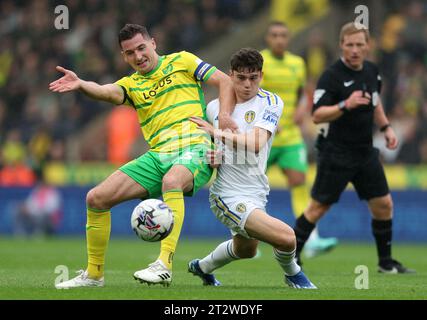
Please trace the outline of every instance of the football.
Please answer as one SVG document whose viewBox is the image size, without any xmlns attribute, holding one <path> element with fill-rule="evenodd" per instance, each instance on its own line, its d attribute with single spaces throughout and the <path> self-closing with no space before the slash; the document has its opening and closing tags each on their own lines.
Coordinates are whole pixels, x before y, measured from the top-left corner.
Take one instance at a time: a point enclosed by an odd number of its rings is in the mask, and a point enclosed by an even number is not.
<svg viewBox="0 0 427 320">
<path fill-rule="evenodd" d="M 160 241 L 164 239 L 169 235 L 173 228 L 174 223 L 173 212 L 163 201 L 156 199 L 149 199 L 143 201 L 136 206 L 132 213 L 131 220 L 131 226 L 133 230 L 140 239 L 151 242 Z"/>
</svg>

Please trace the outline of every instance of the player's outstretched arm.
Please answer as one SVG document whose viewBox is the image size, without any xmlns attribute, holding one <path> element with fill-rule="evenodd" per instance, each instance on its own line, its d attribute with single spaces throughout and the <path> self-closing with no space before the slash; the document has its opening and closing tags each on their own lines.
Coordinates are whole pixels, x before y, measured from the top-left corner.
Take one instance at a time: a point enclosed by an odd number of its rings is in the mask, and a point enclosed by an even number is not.
<svg viewBox="0 0 427 320">
<path fill-rule="evenodd" d="M 271 135 L 271 133 L 267 130 L 262 128 L 256 127 L 252 130 L 248 132 L 242 133 L 235 133 L 225 130 L 216 129 L 209 123 L 200 118 L 196 117 L 191 117 L 190 120 L 198 125 L 198 128 L 203 130 L 213 137 L 220 139 L 227 145 L 231 145 L 235 148 L 241 147 L 245 148 L 250 151 L 255 152 L 259 152 L 264 146 L 267 142 Z"/>
<path fill-rule="evenodd" d="M 123 103 L 124 98 L 124 94 L 122 88 L 116 84 L 112 84 L 100 85 L 94 82 L 82 80 L 72 71 L 64 68 L 58 65 L 56 68 L 57 71 L 64 73 L 64 76 L 57 80 L 49 84 L 49 89 L 54 92 L 62 93 L 71 91 L 80 90 L 88 96 L 94 99 L 99 100 L 106 101 L 117 105 Z"/>
<path fill-rule="evenodd" d="M 230 129 L 233 131 L 237 131 L 238 127 L 234 120 L 230 117 L 233 112 L 236 104 L 235 90 L 234 92 L 233 84 L 229 76 L 217 69 L 211 76 L 208 80 L 207 83 L 216 87 L 219 89 L 219 98 L 220 108 L 218 116 L 219 124 L 219 129 Z"/>
</svg>

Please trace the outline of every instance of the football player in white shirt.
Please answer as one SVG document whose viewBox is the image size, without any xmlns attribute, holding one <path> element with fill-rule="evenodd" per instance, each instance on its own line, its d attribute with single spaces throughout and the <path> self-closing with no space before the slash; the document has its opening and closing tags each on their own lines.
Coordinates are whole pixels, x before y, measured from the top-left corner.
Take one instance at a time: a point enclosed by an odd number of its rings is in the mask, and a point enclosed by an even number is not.
<svg viewBox="0 0 427 320">
<path fill-rule="evenodd" d="M 260 88 L 259 84 L 262 78 L 263 57 L 256 49 L 244 48 L 235 53 L 230 60 L 231 67 L 230 76 L 234 85 L 237 101 L 232 117 L 239 127 L 239 133 L 218 130 L 219 100 L 214 100 L 207 106 L 207 116 L 210 123 L 198 118 L 190 118 L 201 128 L 220 141 L 221 150 L 213 151 L 207 155 L 213 167 L 219 155 L 223 158 L 218 170 L 216 179 L 210 189 L 210 204 L 212 210 L 219 220 L 229 228 L 232 234 L 232 239 L 222 243 L 204 258 L 189 261 L 188 271 L 200 277 L 205 285 L 217 286 L 221 284 L 211 272 L 235 260 L 247 258 L 252 258 L 256 255 L 258 242 L 263 241 L 273 246 L 274 256 L 284 271 L 286 283 L 293 288 L 316 289 L 301 270 L 295 259 L 296 240 L 294 230 L 285 223 L 267 214 L 265 208 L 269 191 L 268 179 L 265 173 L 268 156 L 275 131 L 283 109 L 283 102 L 278 96 Z"/>
</svg>

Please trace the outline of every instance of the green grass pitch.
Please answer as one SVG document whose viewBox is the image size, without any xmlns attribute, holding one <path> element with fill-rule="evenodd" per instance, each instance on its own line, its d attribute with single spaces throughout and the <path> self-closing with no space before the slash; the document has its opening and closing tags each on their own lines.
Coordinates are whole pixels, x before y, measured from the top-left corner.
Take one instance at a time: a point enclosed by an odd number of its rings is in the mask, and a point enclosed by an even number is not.
<svg viewBox="0 0 427 320">
<path fill-rule="evenodd" d="M 153 299 L 170 300 L 229 300 L 234 299 L 247 300 L 339 299 L 427 299 L 427 262 L 426 245 L 395 244 L 393 248 L 394 256 L 410 267 L 417 269 L 417 275 L 388 275 L 378 274 L 376 268 L 376 256 L 374 243 L 357 244 L 343 243 L 330 253 L 304 261 L 305 272 L 320 290 L 295 290 L 284 285 L 282 272 L 272 255 L 271 248 L 264 244 L 260 245 L 261 256 L 257 259 L 238 261 L 224 267 L 216 272 L 217 277 L 222 283 L 222 287 L 203 287 L 201 281 L 187 272 L 187 261 L 197 257 L 203 257 L 222 240 L 181 240 L 175 257 L 173 282 L 169 288 L 143 285 L 133 279 L 133 272 L 143 268 L 157 257 L 159 243 L 146 243 L 135 238 L 111 238 L 107 255 L 106 276 L 106 286 L 102 288 L 82 288 L 71 290 L 56 290 L 54 286 L 55 278 L 60 275 L 54 272 L 57 265 L 66 265 L 70 271 L 70 277 L 74 275 L 74 271 L 85 267 L 86 259 L 85 238 L 56 238 L 49 240 L 22 240 L 2 237 L 0 241 L 0 299 L 135 299 L 148 300 Z M 356 274 L 354 269 L 359 265 L 367 265 L 369 273 L 369 289 L 355 289 Z"/>
</svg>

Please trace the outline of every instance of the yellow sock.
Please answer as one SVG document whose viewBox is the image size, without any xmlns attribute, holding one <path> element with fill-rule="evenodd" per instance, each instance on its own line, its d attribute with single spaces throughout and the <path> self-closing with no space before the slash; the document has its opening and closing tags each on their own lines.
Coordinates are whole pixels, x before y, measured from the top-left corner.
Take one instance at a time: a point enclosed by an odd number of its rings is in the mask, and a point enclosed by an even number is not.
<svg viewBox="0 0 427 320">
<path fill-rule="evenodd" d="M 98 279 L 102 277 L 104 273 L 105 254 L 109 239 L 111 228 L 111 214 L 109 210 L 108 211 L 98 210 L 87 208 L 87 219 L 86 232 L 87 242 L 88 264 L 87 270 L 90 278 L 94 279 Z"/>
<path fill-rule="evenodd" d="M 167 238 L 161 241 L 161 250 L 160 254 L 158 258 L 164 263 L 167 268 L 172 269 L 172 262 L 175 251 L 182 227 L 184 219 L 185 209 L 184 202 L 184 198 L 182 190 L 170 190 L 163 193 L 163 199 L 166 204 L 172 209 L 174 217 L 174 226 L 171 233 L 169 234 Z"/>
<path fill-rule="evenodd" d="M 290 189 L 292 207 L 294 215 L 297 218 L 301 216 L 306 209 L 309 203 L 310 199 L 309 191 L 306 184 L 301 184 Z"/>
</svg>

